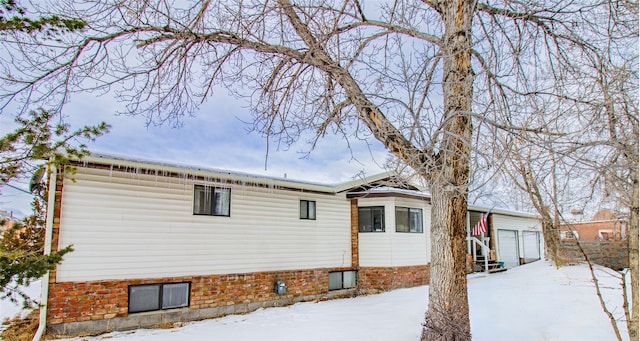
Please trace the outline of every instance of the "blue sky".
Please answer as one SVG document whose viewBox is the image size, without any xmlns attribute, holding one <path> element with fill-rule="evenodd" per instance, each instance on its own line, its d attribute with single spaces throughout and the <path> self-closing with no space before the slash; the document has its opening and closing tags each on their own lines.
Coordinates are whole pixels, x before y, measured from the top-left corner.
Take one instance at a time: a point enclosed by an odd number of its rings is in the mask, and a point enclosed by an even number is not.
<svg viewBox="0 0 640 341">
<path fill-rule="evenodd" d="M 193 118 L 185 118 L 183 128 L 173 128 L 169 126 L 146 126 L 144 117 L 119 116 L 115 114 L 122 105 L 108 95 L 96 97 L 89 94 L 75 95 L 64 109 L 65 120 L 75 127 L 96 124 L 103 120 L 113 126 L 109 133 L 88 144 L 91 151 L 135 158 L 180 164 L 246 172 L 259 175 L 282 177 L 287 173 L 287 178 L 325 183 L 334 183 L 351 180 L 363 172 L 368 176 L 384 171 L 382 166 L 388 155 L 382 144 L 375 140 L 363 141 L 350 140 L 351 152 L 342 137 L 328 135 L 321 140 L 306 158 L 310 146 L 302 140 L 287 150 L 277 150 L 273 141 L 264 168 L 267 149 L 266 140 L 257 133 L 248 133 L 248 123 L 251 119 L 247 103 L 227 95 L 225 90 L 220 90 L 210 97 Z M 15 212 L 18 216 L 29 212 L 30 196 L 4 186 L 0 198 L 0 209 Z M 11 130 L 13 112 L 5 111 L 0 114 L 0 133 L 4 134 Z M 27 188 L 26 179 L 11 183 L 23 189 Z"/>
</svg>

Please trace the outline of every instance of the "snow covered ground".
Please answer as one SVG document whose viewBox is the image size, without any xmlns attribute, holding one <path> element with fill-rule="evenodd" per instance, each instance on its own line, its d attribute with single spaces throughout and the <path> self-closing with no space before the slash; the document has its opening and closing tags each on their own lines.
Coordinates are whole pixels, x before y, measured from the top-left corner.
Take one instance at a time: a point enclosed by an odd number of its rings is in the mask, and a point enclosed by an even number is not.
<svg viewBox="0 0 640 341">
<path fill-rule="evenodd" d="M 481 275 L 472 275 L 469 280 L 470 310 L 473 340 L 616 340 L 610 321 L 601 309 L 587 265 L 581 265 L 557 269 L 542 260 L 534 263 L 489 276 Z M 75 341 L 120 340 L 152 340 L 156 341 L 173 340 L 379 340 L 403 341 L 418 340 L 427 303 L 427 286 L 397 290 L 382 294 L 316 303 L 301 303 L 286 307 L 264 309 L 248 314 L 190 323 L 178 328 L 116 332 L 96 337 L 86 337 L 71 339 Z M 599 267 L 597 272 L 606 302 L 617 318 L 623 320 L 621 280 L 614 271 Z M 621 333 L 624 340 L 628 340 L 625 323 L 620 323 Z"/>
</svg>

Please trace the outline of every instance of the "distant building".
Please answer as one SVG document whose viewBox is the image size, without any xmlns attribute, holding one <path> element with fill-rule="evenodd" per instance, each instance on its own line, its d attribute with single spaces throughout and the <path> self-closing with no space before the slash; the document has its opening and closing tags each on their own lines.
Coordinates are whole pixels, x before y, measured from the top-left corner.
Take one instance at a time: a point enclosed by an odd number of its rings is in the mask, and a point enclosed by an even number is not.
<svg viewBox="0 0 640 341">
<path fill-rule="evenodd" d="M 561 226 L 561 239 L 596 240 L 619 240 L 626 239 L 628 231 L 628 220 L 616 217 L 609 209 L 603 209 L 595 213 L 591 221 L 576 222 L 567 224 Z"/>
</svg>

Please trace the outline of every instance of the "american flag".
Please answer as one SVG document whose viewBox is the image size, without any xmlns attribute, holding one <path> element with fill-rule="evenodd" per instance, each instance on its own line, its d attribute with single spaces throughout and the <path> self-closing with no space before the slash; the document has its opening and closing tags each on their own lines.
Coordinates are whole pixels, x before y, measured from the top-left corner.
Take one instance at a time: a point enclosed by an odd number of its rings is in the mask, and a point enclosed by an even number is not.
<svg viewBox="0 0 640 341">
<path fill-rule="evenodd" d="M 488 217 L 490 213 L 490 211 L 488 212 L 482 216 L 480 220 L 473 228 L 471 232 L 472 235 L 479 235 L 487 231 L 488 223 Z"/>
</svg>

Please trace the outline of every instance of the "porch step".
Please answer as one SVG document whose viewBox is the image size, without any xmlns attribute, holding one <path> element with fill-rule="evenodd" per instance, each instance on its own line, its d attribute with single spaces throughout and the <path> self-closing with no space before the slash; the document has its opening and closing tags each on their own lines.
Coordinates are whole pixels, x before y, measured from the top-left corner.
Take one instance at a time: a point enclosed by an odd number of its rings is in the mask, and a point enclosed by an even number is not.
<svg viewBox="0 0 640 341">
<path fill-rule="evenodd" d="M 490 273 L 494 273 L 506 271 L 507 269 L 502 266 L 501 267 L 501 263 L 494 260 L 489 260 L 487 265 L 488 265 L 489 274 Z M 484 258 L 480 256 L 478 256 L 475 263 L 474 270 L 477 272 L 484 272 L 484 267 L 485 265 Z"/>
<path fill-rule="evenodd" d="M 497 267 L 499 268 L 489 268 L 489 273 L 497 273 L 507 271 L 507 268 L 501 267 Z"/>
</svg>

